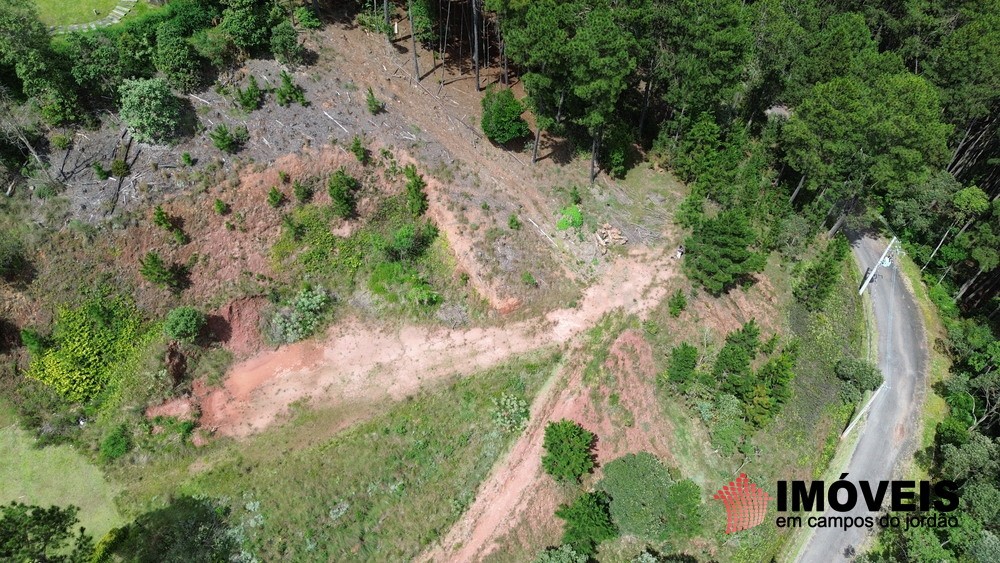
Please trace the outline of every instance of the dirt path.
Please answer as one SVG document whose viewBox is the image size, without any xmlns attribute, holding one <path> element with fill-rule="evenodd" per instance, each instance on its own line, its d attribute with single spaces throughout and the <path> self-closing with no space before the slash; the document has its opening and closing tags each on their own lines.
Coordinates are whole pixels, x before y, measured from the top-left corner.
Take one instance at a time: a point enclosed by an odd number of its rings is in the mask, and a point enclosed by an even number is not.
<svg viewBox="0 0 1000 563">
<path fill-rule="evenodd" d="M 619 308 L 629 313 L 643 314 L 665 297 L 667 280 L 676 275 L 678 263 L 661 250 L 634 248 L 599 282 L 586 290 L 577 308 L 554 310 L 541 319 L 520 322 L 509 326 L 458 330 L 410 326 L 389 330 L 354 318 L 337 324 L 322 341 L 302 342 L 262 354 L 232 367 L 223 387 L 195 394 L 202 412 L 201 426 L 223 436 L 245 436 L 260 430 L 276 420 L 294 401 L 309 400 L 316 406 L 334 406 L 404 399 L 429 383 L 454 374 L 467 374 L 497 365 L 509 357 L 551 345 L 562 345 L 594 324 L 605 314 Z"/>
</svg>

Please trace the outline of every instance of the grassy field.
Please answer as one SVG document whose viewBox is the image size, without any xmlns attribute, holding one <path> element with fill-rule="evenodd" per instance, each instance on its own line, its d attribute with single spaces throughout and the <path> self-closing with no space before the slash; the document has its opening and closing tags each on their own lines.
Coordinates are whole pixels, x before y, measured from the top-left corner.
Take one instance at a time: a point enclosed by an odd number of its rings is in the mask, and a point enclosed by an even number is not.
<svg viewBox="0 0 1000 563">
<path fill-rule="evenodd" d="M 5 457 L 0 466 L 0 503 L 6 504 L 12 501 L 43 506 L 56 504 L 62 506 L 73 504 L 80 508 L 81 525 L 98 540 L 109 530 L 124 523 L 113 502 L 115 490 L 104 478 L 102 472 L 69 446 L 51 446 L 40 449 L 35 449 L 33 438 L 14 424 L 14 414 L 0 404 L 0 449 Z"/>
<path fill-rule="evenodd" d="M 193 457 L 166 460 L 140 468 L 124 468 L 118 475 L 129 484 L 121 499 L 131 513 L 162 507 L 165 498 L 180 493 L 210 496 L 230 505 L 235 535 L 263 561 L 296 560 L 410 560 L 446 531 L 469 505 L 480 482 L 513 440 L 513 435 L 499 433 L 492 419 L 493 400 L 508 392 L 522 397 L 529 403 L 553 371 L 559 357 L 539 354 L 432 389 L 387 409 L 384 413 L 330 438 L 317 438 L 327 431 L 330 418 L 340 415 L 323 410 L 299 409 L 292 422 L 241 442 L 217 442 Z"/>
<path fill-rule="evenodd" d="M 107 16 L 117 4 L 118 0 L 85 0 L 81 1 L 63 0 L 35 0 L 40 19 L 46 24 L 51 26 L 84 23 L 101 19 Z M 99 13 L 95 15 L 94 10 Z"/>
</svg>

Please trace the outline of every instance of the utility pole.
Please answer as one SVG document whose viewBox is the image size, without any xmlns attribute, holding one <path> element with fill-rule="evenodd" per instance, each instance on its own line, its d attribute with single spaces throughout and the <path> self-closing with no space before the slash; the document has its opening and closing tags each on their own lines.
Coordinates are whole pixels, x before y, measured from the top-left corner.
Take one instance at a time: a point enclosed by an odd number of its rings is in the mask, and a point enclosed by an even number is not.
<svg viewBox="0 0 1000 563">
<path fill-rule="evenodd" d="M 862 295 L 879 268 L 879 266 L 883 264 L 888 254 L 897 240 L 898 239 L 894 236 L 874 267 L 871 268 L 869 273 L 859 289 L 859 295 Z"/>
</svg>

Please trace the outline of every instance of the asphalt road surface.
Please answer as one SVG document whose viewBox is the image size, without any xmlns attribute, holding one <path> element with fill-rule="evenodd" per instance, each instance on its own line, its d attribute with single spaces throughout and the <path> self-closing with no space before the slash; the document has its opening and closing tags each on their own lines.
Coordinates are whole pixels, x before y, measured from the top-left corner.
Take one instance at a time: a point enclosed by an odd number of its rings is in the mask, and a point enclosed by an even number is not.
<svg viewBox="0 0 1000 563">
<path fill-rule="evenodd" d="M 915 300 L 894 263 L 889 267 L 879 267 L 875 278 L 866 291 L 871 295 L 878 332 L 878 364 L 885 378 L 885 384 L 870 406 L 866 419 L 851 431 L 860 433 L 855 449 L 845 470 L 848 474 L 846 480 L 856 483 L 861 480 L 876 481 L 897 478 L 917 445 L 917 433 L 924 393 L 924 382 L 927 359 L 923 322 Z M 839 528 L 815 528 L 797 560 L 801 563 L 822 563 L 851 560 L 860 553 L 869 533 L 868 528 L 851 528 L 846 530 Z M 865 237 L 852 241 L 853 252 L 862 272 L 874 267 L 889 241 Z M 868 511 L 859 490 L 859 501 L 852 512 L 844 513 L 827 511 L 826 516 L 877 516 Z"/>
</svg>

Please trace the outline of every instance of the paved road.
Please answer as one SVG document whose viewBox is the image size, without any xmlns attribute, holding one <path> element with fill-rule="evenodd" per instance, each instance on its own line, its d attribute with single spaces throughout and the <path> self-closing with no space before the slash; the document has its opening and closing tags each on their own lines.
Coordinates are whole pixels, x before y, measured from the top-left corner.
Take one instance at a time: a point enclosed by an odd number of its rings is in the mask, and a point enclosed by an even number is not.
<svg viewBox="0 0 1000 563">
<path fill-rule="evenodd" d="M 860 480 L 879 481 L 898 477 L 902 467 L 912 454 L 917 443 L 917 431 L 924 394 L 924 383 L 927 355 L 922 318 L 912 295 L 894 265 L 888 268 L 879 268 L 876 280 L 869 286 L 878 332 L 879 366 L 885 376 L 885 386 L 874 399 L 866 420 L 851 431 L 861 433 L 847 467 L 848 480 L 856 483 Z M 822 563 L 851 560 L 855 551 L 860 552 L 868 534 L 868 529 L 821 528 L 815 530 L 797 560 L 801 563 Z M 888 242 L 882 239 L 862 238 L 852 243 L 855 258 L 862 272 L 875 264 Z M 843 516 L 866 516 L 870 514 L 863 502 L 859 502 L 854 511 Z M 841 513 L 827 512 L 831 516 Z"/>
</svg>

